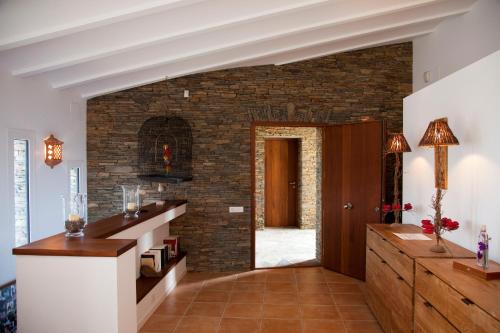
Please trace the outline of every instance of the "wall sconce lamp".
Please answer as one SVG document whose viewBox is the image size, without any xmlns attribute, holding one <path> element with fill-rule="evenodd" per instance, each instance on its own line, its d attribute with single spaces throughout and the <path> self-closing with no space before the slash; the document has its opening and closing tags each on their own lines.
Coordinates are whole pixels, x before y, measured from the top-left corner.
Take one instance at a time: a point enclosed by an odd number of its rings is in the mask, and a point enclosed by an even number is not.
<svg viewBox="0 0 500 333">
<path fill-rule="evenodd" d="M 449 127 L 447 122 L 447 118 L 442 118 L 431 121 L 426 131 L 419 144 L 419 146 L 426 147 L 434 147 L 435 151 L 435 187 L 438 189 L 448 189 L 448 145 L 459 145 L 459 142 Z"/>
<path fill-rule="evenodd" d="M 57 139 L 51 134 L 50 137 L 44 140 L 44 147 L 45 163 L 52 168 L 56 165 L 62 162 L 62 146 L 64 142 Z"/>
<path fill-rule="evenodd" d="M 400 154 L 407 152 L 411 152 L 411 149 L 407 141 L 402 133 L 395 133 L 390 136 L 388 142 L 387 140 L 386 153 L 395 153 L 395 159 L 394 182 L 394 192 L 393 207 L 400 207 L 401 204 L 399 198 L 399 180 L 401 176 L 401 165 Z M 395 219 L 395 224 L 400 223 L 400 211 L 394 211 Z"/>
</svg>

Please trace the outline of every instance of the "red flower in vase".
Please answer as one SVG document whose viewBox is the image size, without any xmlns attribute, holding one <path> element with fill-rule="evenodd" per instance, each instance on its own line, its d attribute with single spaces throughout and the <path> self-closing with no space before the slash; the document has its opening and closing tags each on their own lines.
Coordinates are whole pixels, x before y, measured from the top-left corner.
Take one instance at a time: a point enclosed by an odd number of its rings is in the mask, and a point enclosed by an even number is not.
<svg viewBox="0 0 500 333">
<path fill-rule="evenodd" d="M 400 221 L 403 212 L 409 211 L 413 208 L 411 204 L 412 203 L 405 203 L 403 207 L 400 203 L 393 203 L 392 205 L 390 204 L 384 204 L 382 208 L 383 216 L 384 220 L 386 216 L 386 215 L 392 213 L 394 214 L 395 223 L 401 223 Z"/>
<path fill-rule="evenodd" d="M 408 211 L 413 209 L 413 207 L 411 203 L 405 203 L 403 207 L 402 208 L 401 204 L 397 203 L 398 204 L 391 204 L 393 205 L 388 204 L 384 204 L 382 210 L 385 213 L 387 213 L 395 211 Z"/>
<path fill-rule="evenodd" d="M 421 221 L 422 225 L 422 232 L 426 234 L 433 234 L 434 232 L 434 224 L 429 220 L 423 220 Z"/>
<path fill-rule="evenodd" d="M 459 227 L 459 222 L 451 220 L 451 219 L 444 217 L 441 219 L 441 223 L 440 230 L 438 230 L 439 234 L 441 234 L 441 230 L 450 231 L 457 230 Z M 421 221 L 422 225 L 422 232 L 426 234 L 431 234 L 435 233 L 435 225 L 430 221 L 432 220 L 423 220 Z"/>
<path fill-rule="evenodd" d="M 459 222 L 451 220 L 451 219 L 444 217 L 443 217 L 441 221 L 442 227 L 448 231 L 450 231 L 457 230 L 459 227 Z"/>
<path fill-rule="evenodd" d="M 391 210 L 391 205 L 387 204 L 384 204 L 383 207 L 383 212 L 385 213 L 389 213 Z"/>
</svg>

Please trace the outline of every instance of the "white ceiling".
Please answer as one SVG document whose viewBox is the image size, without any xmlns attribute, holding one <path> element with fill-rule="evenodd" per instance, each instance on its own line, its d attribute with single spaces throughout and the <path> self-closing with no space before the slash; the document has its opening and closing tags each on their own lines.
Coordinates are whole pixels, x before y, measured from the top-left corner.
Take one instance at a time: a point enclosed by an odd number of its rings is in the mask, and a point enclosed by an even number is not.
<svg viewBox="0 0 500 333">
<path fill-rule="evenodd" d="M 16 77 L 42 77 L 54 88 L 74 91 L 84 98 L 88 98 L 141 85 L 199 72 L 243 66 L 271 64 L 280 65 L 346 51 L 411 40 L 418 36 L 432 32 L 443 19 L 467 12 L 476 0 L 84 0 L 0 0 L 0 65 Z"/>
</svg>

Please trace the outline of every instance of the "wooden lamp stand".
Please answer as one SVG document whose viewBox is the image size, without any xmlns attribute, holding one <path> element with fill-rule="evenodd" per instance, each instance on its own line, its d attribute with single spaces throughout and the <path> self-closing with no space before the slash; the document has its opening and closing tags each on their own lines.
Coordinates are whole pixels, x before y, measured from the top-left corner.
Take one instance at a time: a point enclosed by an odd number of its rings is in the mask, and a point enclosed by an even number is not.
<svg viewBox="0 0 500 333">
<path fill-rule="evenodd" d="M 432 246 L 430 250 L 437 253 L 441 253 L 446 252 L 445 247 L 440 243 L 442 239 L 441 235 L 443 231 L 442 224 L 442 217 L 441 204 L 443 196 L 443 190 L 448 189 L 448 145 L 459 145 L 458 139 L 454 135 L 448 125 L 447 118 L 441 118 L 430 122 L 430 123 L 424 135 L 419 144 L 419 146 L 434 147 L 435 167 L 435 181 L 436 193 L 432 200 L 432 207 L 435 211 L 434 220 L 434 232 L 437 240 L 436 244 Z"/>
</svg>

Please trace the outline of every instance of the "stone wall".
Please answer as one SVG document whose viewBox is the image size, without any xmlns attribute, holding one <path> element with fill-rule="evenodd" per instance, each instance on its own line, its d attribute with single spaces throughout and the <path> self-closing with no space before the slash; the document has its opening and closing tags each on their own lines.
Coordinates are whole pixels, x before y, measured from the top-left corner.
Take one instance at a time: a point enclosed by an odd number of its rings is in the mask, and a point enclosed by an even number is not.
<svg viewBox="0 0 500 333">
<path fill-rule="evenodd" d="M 317 200 L 317 190 L 321 183 L 321 179 L 318 176 L 317 170 L 321 168 L 321 159 L 318 159 L 318 150 L 321 154 L 321 141 L 317 134 L 318 130 L 314 127 L 269 127 L 257 126 L 255 132 L 255 160 L 256 164 L 255 173 L 255 203 L 256 201 L 255 214 L 256 228 L 260 230 L 264 229 L 265 221 L 265 139 L 275 137 L 295 138 L 299 139 L 299 163 L 298 194 L 299 202 L 297 214 L 299 228 L 304 229 L 311 229 L 316 228 L 317 220 L 317 210 L 320 209 L 320 201 Z"/>
<path fill-rule="evenodd" d="M 98 203 L 99 207 L 88 210 L 92 220 L 115 213 L 121 209 L 121 184 L 142 184 L 149 201 L 158 199 L 157 184 L 137 180 L 137 134 L 143 122 L 154 115 L 181 116 L 191 124 L 193 136 L 193 181 L 167 187 L 167 198 L 184 198 L 189 200 L 187 214 L 171 223 L 171 232 L 181 236 L 181 245 L 188 253 L 188 269 L 193 270 L 232 270 L 249 268 L 251 259 L 251 187 L 250 126 L 252 118 L 264 120 L 286 111 L 287 103 L 296 105 L 293 115 L 285 119 L 331 123 L 355 122 L 370 119 L 386 119 L 388 131 L 402 131 L 402 99 L 411 93 L 412 79 L 412 49 L 411 42 L 356 51 L 280 66 L 264 66 L 241 68 L 197 74 L 143 86 L 95 98 L 88 101 L 87 128 L 88 194 L 90 203 Z M 229 214 L 228 206 L 244 206 L 245 213 Z M 388 164 L 386 171 L 391 181 L 392 165 Z M 184 89 L 190 90 L 190 98 L 183 98 Z M 388 182 L 387 193 L 393 192 Z"/>
</svg>

